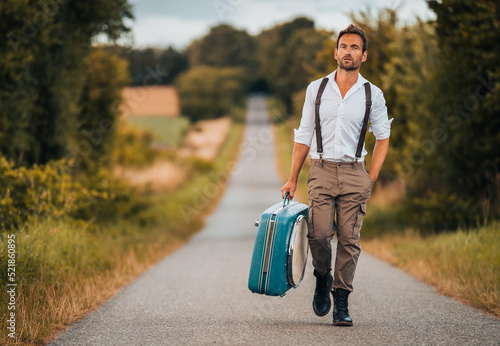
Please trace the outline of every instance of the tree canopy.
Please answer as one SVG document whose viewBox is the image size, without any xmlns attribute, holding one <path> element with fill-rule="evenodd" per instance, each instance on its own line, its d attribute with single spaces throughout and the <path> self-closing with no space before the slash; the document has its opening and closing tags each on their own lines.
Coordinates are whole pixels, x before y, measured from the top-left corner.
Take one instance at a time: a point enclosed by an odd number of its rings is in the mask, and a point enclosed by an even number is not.
<svg viewBox="0 0 500 346">
<path fill-rule="evenodd" d="M 126 0 L 119 0 L 111 2 L 103 0 L 77 1 L 40 2 L 33 0 L 5 0 L 0 3 L 0 12 L 2 16 L 0 23 L 0 32 L 2 37 L 7 38 L 0 41 L 0 110 L 0 123 L 2 127 L 0 134 L 0 151 L 8 158 L 20 164 L 44 163 L 50 160 L 62 158 L 67 154 L 68 145 L 75 145 L 81 125 L 85 123 L 82 107 L 82 98 L 87 76 L 85 60 L 91 51 L 91 41 L 97 34 L 104 34 L 113 40 L 129 30 L 124 24 L 123 18 L 132 18 L 131 9 Z"/>
</svg>

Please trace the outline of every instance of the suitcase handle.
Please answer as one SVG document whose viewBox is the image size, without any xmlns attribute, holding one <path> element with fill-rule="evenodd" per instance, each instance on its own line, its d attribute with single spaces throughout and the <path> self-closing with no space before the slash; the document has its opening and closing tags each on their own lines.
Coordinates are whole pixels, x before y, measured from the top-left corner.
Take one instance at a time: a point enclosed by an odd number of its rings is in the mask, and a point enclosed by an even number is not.
<svg viewBox="0 0 500 346">
<path fill-rule="evenodd" d="M 289 204 L 289 200 L 288 195 L 289 197 L 289 192 L 286 192 L 285 197 L 284 195 L 283 208 L 287 205 Z"/>
</svg>

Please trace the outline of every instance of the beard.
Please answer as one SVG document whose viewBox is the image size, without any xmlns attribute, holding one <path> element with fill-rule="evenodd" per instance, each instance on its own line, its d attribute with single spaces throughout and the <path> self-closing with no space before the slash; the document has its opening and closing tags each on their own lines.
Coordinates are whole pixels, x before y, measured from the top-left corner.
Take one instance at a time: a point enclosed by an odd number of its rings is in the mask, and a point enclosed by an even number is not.
<svg viewBox="0 0 500 346">
<path fill-rule="evenodd" d="M 338 61 L 338 65 L 340 69 L 342 69 L 346 71 L 352 71 L 356 70 L 360 68 L 360 63 L 354 59 L 349 61 L 344 61 L 343 59 L 339 59 Z"/>
</svg>

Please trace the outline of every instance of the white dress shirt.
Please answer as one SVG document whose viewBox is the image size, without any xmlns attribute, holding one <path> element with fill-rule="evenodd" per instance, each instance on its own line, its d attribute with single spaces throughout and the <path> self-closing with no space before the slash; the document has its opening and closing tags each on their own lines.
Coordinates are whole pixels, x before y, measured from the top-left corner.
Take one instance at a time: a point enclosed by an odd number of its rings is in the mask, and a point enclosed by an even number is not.
<svg viewBox="0 0 500 346">
<path fill-rule="evenodd" d="M 364 83 L 368 81 L 359 74 L 356 82 L 348 91 L 343 99 L 335 79 L 336 70 L 327 76 L 329 80 L 322 96 L 319 115 L 323 141 L 323 160 L 350 162 L 354 161 L 366 108 Z M 311 158 L 319 159 L 316 142 L 316 135 L 314 127 L 315 119 L 315 101 L 322 78 L 310 83 L 307 89 L 299 130 L 295 129 L 295 142 L 309 146 Z M 373 133 L 377 140 L 389 138 L 392 119 L 388 119 L 387 109 L 382 90 L 370 83 L 372 95 L 372 104 L 369 118 L 370 122 L 369 132 Z M 360 161 L 362 161 L 367 152 L 363 147 Z"/>
</svg>

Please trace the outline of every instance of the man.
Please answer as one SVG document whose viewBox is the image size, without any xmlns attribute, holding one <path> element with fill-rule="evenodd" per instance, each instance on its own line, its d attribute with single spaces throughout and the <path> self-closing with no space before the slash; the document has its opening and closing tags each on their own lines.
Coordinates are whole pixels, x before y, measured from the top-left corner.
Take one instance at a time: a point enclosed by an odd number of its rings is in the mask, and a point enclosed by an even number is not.
<svg viewBox="0 0 500 346">
<path fill-rule="evenodd" d="M 296 190 L 299 173 L 310 148 L 311 166 L 307 182 L 309 201 L 309 231 L 308 236 L 313 262 L 316 285 L 313 301 L 314 312 L 319 316 L 327 315 L 331 307 L 330 290 L 334 299 L 333 324 L 339 326 L 352 326 L 353 323 L 348 310 L 348 296 L 353 290 L 352 284 L 358 259 L 361 249 L 358 242 L 363 218 L 366 212 L 366 204 L 384 161 L 388 150 L 391 120 L 388 120 L 387 109 L 382 91 L 371 83 L 364 87 L 366 81 L 359 72 L 360 66 L 367 58 L 367 42 L 365 32 L 357 25 L 351 25 L 339 33 L 334 56 L 338 65 L 337 69 L 329 75 L 320 101 L 319 122 L 322 136 L 317 135 L 315 127 L 315 101 L 323 79 L 315 80 L 308 86 L 300 126 L 295 133 L 291 172 L 289 180 L 281 189 L 283 198 L 287 191 L 291 200 Z M 360 139 L 365 113 L 369 114 L 370 126 L 369 130 L 376 138 L 370 171 L 366 170 L 364 162 L 366 151 Z M 331 243 L 335 231 L 337 231 L 337 246 L 333 278 L 331 272 L 332 256 Z M 371 93 L 371 108 L 366 104 Z"/>
</svg>

